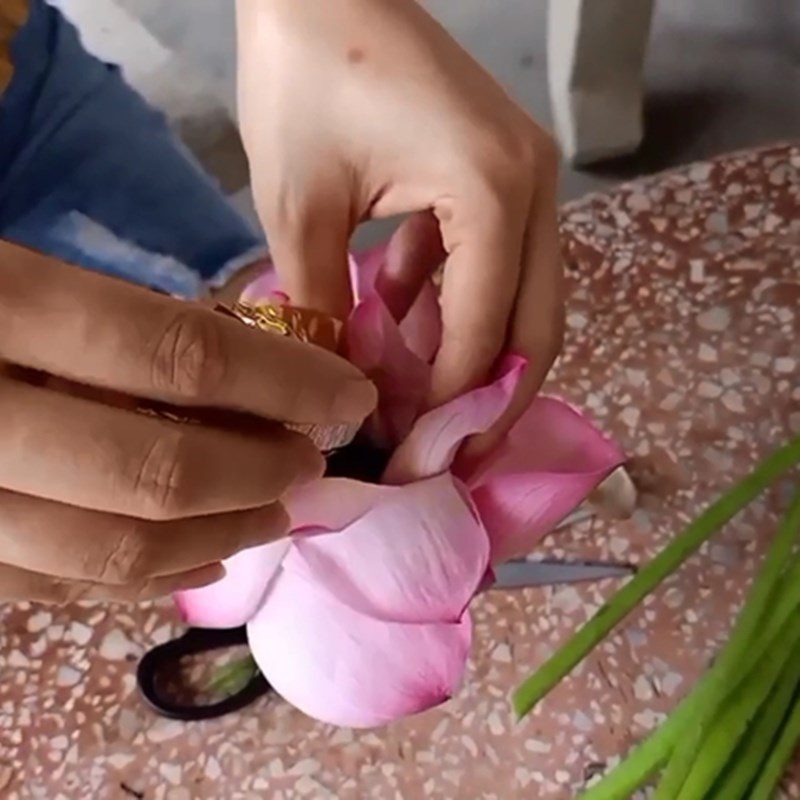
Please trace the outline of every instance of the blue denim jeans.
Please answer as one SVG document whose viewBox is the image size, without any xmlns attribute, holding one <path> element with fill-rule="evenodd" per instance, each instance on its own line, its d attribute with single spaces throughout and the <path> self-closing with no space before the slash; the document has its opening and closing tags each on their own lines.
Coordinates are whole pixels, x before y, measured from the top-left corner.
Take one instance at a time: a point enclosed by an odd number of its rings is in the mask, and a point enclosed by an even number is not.
<svg viewBox="0 0 800 800">
<path fill-rule="evenodd" d="M 30 18 L 13 43 L 14 78 L 0 101 L 0 236 L 76 264 L 184 297 L 197 297 L 265 254 L 264 240 L 236 211 L 168 128 L 167 121 L 126 84 L 117 67 L 100 62 L 85 50 L 73 25 L 43 0 L 32 0 Z"/>
</svg>

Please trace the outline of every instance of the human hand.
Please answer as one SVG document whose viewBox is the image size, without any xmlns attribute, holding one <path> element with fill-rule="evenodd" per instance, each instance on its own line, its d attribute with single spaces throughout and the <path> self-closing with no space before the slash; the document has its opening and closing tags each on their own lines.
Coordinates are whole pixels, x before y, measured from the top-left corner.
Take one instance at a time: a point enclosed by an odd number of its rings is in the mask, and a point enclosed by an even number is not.
<svg viewBox="0 0 800 800">
<path fill-rule="evenodd" d="M 279 500 L 290 487 L 320 477 L 325 464 L 309 440 L 270 420 L 324 424 L 361 421 L 375 405 L 375 390 L 354 367 L 326 351 L 277 336 L 268 336 L 214 312 L 64 264 L 5 242 L 0 243 L 0 422 L 0 599 L 28 599 L 51 602 L 99 598 L 137 600 L 214 582 L 222 575 L 221 561 L 235 552 L 283 536 L 289 523 Z M 136 413 L 136 408 L 155 401 L 186 415 L 224 415 L 235 411 L 250 415 L 242 426 L 183 424 Z"/>
<path fill-rule="evenodd" d="M 563 323 L 562 278 L 556 215 L 557 153 L 550 138 L 438 24 L 419 3 L 400 0 L 239 0 L 240 117 L 257 205 L 282 283 L 295 302 L 344 318 L 351 304 L 347 264 L 348 243 L 355 227 L 362 220 L 416 211 L 395 234 L 378 288 L 398 319 L 406 313 L 424 280 L 446 258 L 442 295 L 444 337 L 434 365 L 430 403 L 436 406 L 485 381 L 501 350 L 513 351 L 527 357 L 530 366 L 511 407 L 494 431 L 472 446 L 477 451 L 504 434 L 532 400 L 560 348 Z"/>
</svg>

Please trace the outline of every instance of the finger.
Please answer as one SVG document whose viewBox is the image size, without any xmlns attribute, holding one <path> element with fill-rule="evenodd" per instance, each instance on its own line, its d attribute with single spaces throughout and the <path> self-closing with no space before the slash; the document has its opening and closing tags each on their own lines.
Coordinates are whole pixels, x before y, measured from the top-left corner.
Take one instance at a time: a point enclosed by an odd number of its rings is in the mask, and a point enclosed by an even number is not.
<svg viewBox="0 0 800 800">
<path fill-rule="evenodd" d="M 485 381 L 506 340 L 509 319 L 517 292 L 525 220 L 529 206 L 529 201 L 508 192 L 492 191 L 483 187 L 463 200 L 439 204 L 436 208 L 448 257 L 445 266 L 441 297 L 443 324 L 442 343 L 433 366 L 430 404 L 436 406 L 448 401 Z"/>
<path fill-rule="evenodd" d="M 255 193 L 258 200 L 258 209 L 270 246 L 270 251 L 284 291 L 288 294 L 293 304 L 325 313 L 342 320 L 348 317 L 353 305 L 353 296 L 349 271 L 349 242 L 356 223 L 351 217 L 350 199 L 341 193 L 341 183 L 332 176 L 314 181 L 314 198 L 300 197 L 294 203 L 284 197 L 276 197 L 275 191 L 260 191 L 259 187 L 264 179 L 254 176 Z"/>
<path fill-rule="evenodd" d="M 312 423 L 359 422 L 373 409 L 375 390 L 349 363 L 324 350 L 256 330 L 197 304 L 189 304 L 58 262 L 36 253 L 3 243 L 0 273 L 0 358 L 82 383 L 179 405 L 210 406 L 249 412 L 274 420 Z"/>
<path fill-rule="evenodd" d="M 413 214 L 402 223 L 389 242 L 384 263 L 376 281 L 376 289 L 396 321 L 403 321 L 425 283 L 446 258 L 438 220 L 431 210 Z"/>
<path fill-rule="evenodd" d="M 526 235 L 522 276 L 509 339 L 509 350 L 526 356 L 530 366 L 520 388 L 515 406 L 509 411 L 512 417 L 518 416 L 527 406 L 541 387 L 561 349 L 564 329 L 565 291 L 557 206 L 558 175 L 557 160 L 547 160 L 540 169 Z"/>
<path fill-rule="evenodd" d="M 59 605 L 88 600 L 107 600 L 123 602 L 136 602 L 160 598 L 176 592 L 199 588 L 215 583 L 224 577 L 225 571 L 221 564 L 211 564 L 183 574 L 152 578 L 122 586 L 108 586 L 85 581 L 68 581 L 6 565 L 0 563 L 0 601 L 31 601 Z"/>
<path fill-rule="evenodd" d="M 218 303 L 231 305 L 239 299 L 247 287 L 261 276 L 264 272 L 273 268 L 270 258 L 263 258 L 243 268 L 236 273 L 220 287 L 212 289 L 210 295 L 203 302 L 213 308 Z"/>
<path fill-rule="evenodd" d="M 325 462 L 308 438 L 266 423 L 259 436 L 196 425 L 173 423 L 44 389 L 0 378 L 0 485 L 9 490 L 95 510 L 146 519 L 161 520 L 205 515 L 266 506 L 279 499 L 292 485 L 321 477 Z"/>
<path fill-rule="evenodd" d="M 289 525 L 288 515 L 278 503 L 262 509 L 165 522 L 153 522 L 96 512 L 7 491 L 0 491 L 0 550 L 4 564 L 61 578 L 117 585 L 141 582 L 152 577 L 184 573 L 203 565 L 220 562 L 242 550 L 276 540 L 287 533 Z"/>
<path fill-rule="evenodd" d="M 508 351 L 526 357 L 528 366 L 506 411 L 489 432 L 468 442 L 462 453 L 463 460 L 479 459 L 507 433 L 530 405 L 548 374 L 561 348 L 563 339 L 565 294 L 563 268 L 558 228 L 557 201 L 557 162 L 553 159 L 544 161 L 540 169 L 525 238 L 522 272 L 518 296 L 509 333 Z"/>
</svg>

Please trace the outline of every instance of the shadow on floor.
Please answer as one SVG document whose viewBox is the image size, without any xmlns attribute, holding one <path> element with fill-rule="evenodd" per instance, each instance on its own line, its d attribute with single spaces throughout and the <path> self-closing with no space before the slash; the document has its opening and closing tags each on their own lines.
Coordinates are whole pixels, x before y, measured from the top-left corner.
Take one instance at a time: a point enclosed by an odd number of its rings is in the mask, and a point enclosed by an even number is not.
<svg viewBox="0 0 800 800">
<path fill-rule="evenodd" d="M 720 118 L 726 116 L 725 112 L 742 99 L 735 91 L 705 91 L 661 92 L 648 97 L 645 104 L 645 137 L 641 147 L 635 154 L 611 160 L 582 169 L 584 173 L 608 180 L 628 180 L 646 174 L 662 171 L 687 159 L 687 154 L 704 151 L 703 140 L 716 136 Z"/>
</svg>

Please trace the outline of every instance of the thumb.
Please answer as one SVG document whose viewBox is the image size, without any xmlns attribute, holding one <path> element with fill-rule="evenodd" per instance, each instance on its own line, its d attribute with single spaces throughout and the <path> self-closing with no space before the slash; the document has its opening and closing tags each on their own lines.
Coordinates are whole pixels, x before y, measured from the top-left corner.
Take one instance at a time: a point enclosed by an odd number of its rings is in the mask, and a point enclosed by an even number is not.
<svg viewBox="0 0 800 800">
<path fill-rule="evenodd" d="M 353 295 L 350 281 L 348 248 L 353 229 L 347 197 L 320 192 L 314 188 L 315 199 L 312 203 L 303 197 L 297 205 L 284 197 L 276 197 L 274 193 L 266 197 L 275 198 L 275 202 L 264 202 L 265 193 L 260 192 L 259 212 L 282 289 L 290 297 L 292 304 L 322 312 L 342 320 L 346 319 L 352 309 Z"/>
</svg>

